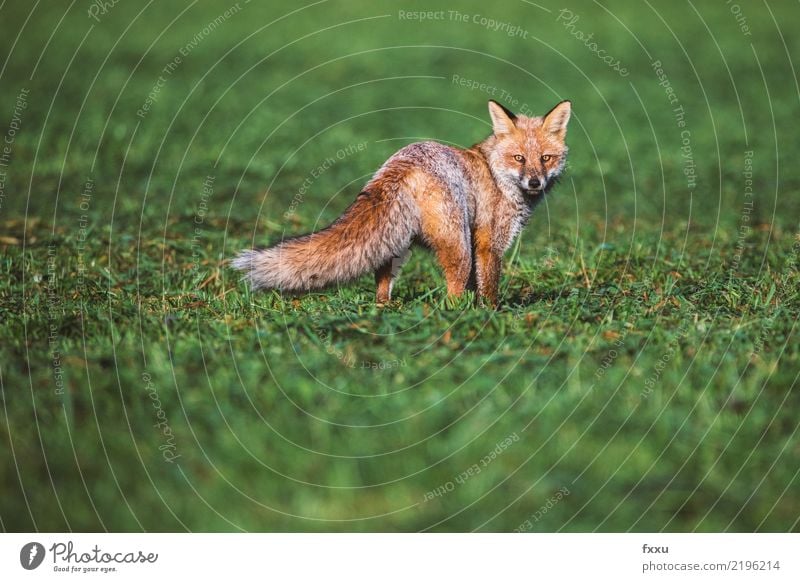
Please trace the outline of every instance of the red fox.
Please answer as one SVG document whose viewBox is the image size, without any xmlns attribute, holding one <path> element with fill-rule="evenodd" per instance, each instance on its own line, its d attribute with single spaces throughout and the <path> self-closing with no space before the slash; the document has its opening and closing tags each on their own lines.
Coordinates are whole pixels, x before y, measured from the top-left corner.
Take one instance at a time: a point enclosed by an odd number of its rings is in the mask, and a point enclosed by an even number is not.
<svg viewBox="0 0 800 582">
<path fill-rule="evenodd" d="M 516 115 L 495 101 L 488 102 L 494 132 L 487 139 L 465 150 L 429 141 L 406 145 L 387 160 L 340 218 L 323 230 L 284 241 L 266 250 L 245 250 L 233 260 L 233 267 L 243 271 L 254 289 L 270 288 L 291 292 L 303 292 L 353 280 L 367 272 L 375 272 L 377 286 L 376 301 L 380 304 L 389 302 L 395 279 L 413 241 L 432 249 L 443 268 L 448 294 L 458 296 L 468 289 L 476 290 L 479 298 L 496 306 L 502 257 L 518 235 L 534 209 L 564 170 L 568 148 L 565 142 L 567 124 L 571 114 L 571 102 L 562 101 L 543 117 Z"/>
</svg>

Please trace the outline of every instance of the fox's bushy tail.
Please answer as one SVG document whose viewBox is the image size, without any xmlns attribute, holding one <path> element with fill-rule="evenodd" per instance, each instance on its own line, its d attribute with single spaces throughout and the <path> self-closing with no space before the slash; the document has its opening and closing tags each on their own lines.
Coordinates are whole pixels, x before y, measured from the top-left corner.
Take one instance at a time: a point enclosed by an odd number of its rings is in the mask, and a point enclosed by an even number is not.
<svg viewBox="0 0 800 582">
<path fill-rule="evenodd" d="M 364 190 L 340 218 L 323 230 L 287 240 L 265 250 L 247 250 L 240 253 L 232 262 L 233 267 L 245 272 L 245 276 L 255 290 L 270 288 L 291 292 L 307 291 L 349 281 L 378 268 L 393 258 L 404 254 L 418 230 L 419 218 L 418 212 L 411 199 L 396 188 Z"/>
</svg>

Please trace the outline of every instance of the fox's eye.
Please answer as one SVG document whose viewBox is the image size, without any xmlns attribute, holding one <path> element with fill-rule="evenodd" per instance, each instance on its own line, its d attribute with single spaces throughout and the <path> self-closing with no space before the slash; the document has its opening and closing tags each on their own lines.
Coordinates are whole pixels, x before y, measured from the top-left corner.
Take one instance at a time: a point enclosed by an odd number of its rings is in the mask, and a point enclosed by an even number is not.
<svg viewBox="0 0 800 582">
<path fill-rule="evenodd" d="M 519 155 L 514 155 L 514 160 L 520 163 L 524 163 L 525 161 L 525 160 L 524 156 L 517 154 Z"/>
<path fill-rule="evenodd" d="M 541 160 L 544 164 L 545 163 L 551 160 L 553 156 L 551 155 L 545 155 L 541 156 Z"/>
</svg>

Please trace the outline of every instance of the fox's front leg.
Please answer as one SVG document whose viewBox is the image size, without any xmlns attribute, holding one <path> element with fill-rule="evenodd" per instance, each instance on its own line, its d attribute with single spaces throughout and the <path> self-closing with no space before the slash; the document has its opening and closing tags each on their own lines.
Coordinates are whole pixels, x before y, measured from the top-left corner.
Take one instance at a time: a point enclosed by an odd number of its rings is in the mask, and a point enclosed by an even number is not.
<svg viewBox="0 0 800 582">
<path fill-rule="evenodd" d="M 496 306 L 501 272 L 502 255 L 493 248 L 491 232 L 488 228 L 479 228 L 475 235 L 475 265 L 477 284 L 478 296 L 492 306 Z"/>
</svg>

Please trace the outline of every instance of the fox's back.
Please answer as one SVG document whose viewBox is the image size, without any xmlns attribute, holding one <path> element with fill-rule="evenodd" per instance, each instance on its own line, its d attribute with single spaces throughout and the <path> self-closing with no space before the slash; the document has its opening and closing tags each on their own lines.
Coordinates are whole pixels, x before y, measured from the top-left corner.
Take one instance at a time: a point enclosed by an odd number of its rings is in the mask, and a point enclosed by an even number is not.
<svg viewBox="0 0 800 582">
<path fill-rule="evenodd" d="M 366 189 L 370 190 L 369 185 L 383 186 L 388 182 L 396 183 L 401 182 L 408 185 L 408 191 L 423 206 L 426 202 L 426 197 L 436 191 L 451 198 L 455 205 L 471 216 L 474 214 L 475 201 L 473 195 L 477 189 L 485 189 L 487 185 L 476 183 L 484 181 L 490 172 L 484 161 L 474 152 L 450 146 L 434 141 L 425 141 L 410 144 L 402 148 L 389 158 L 377 172 Z"/>
</svg>

